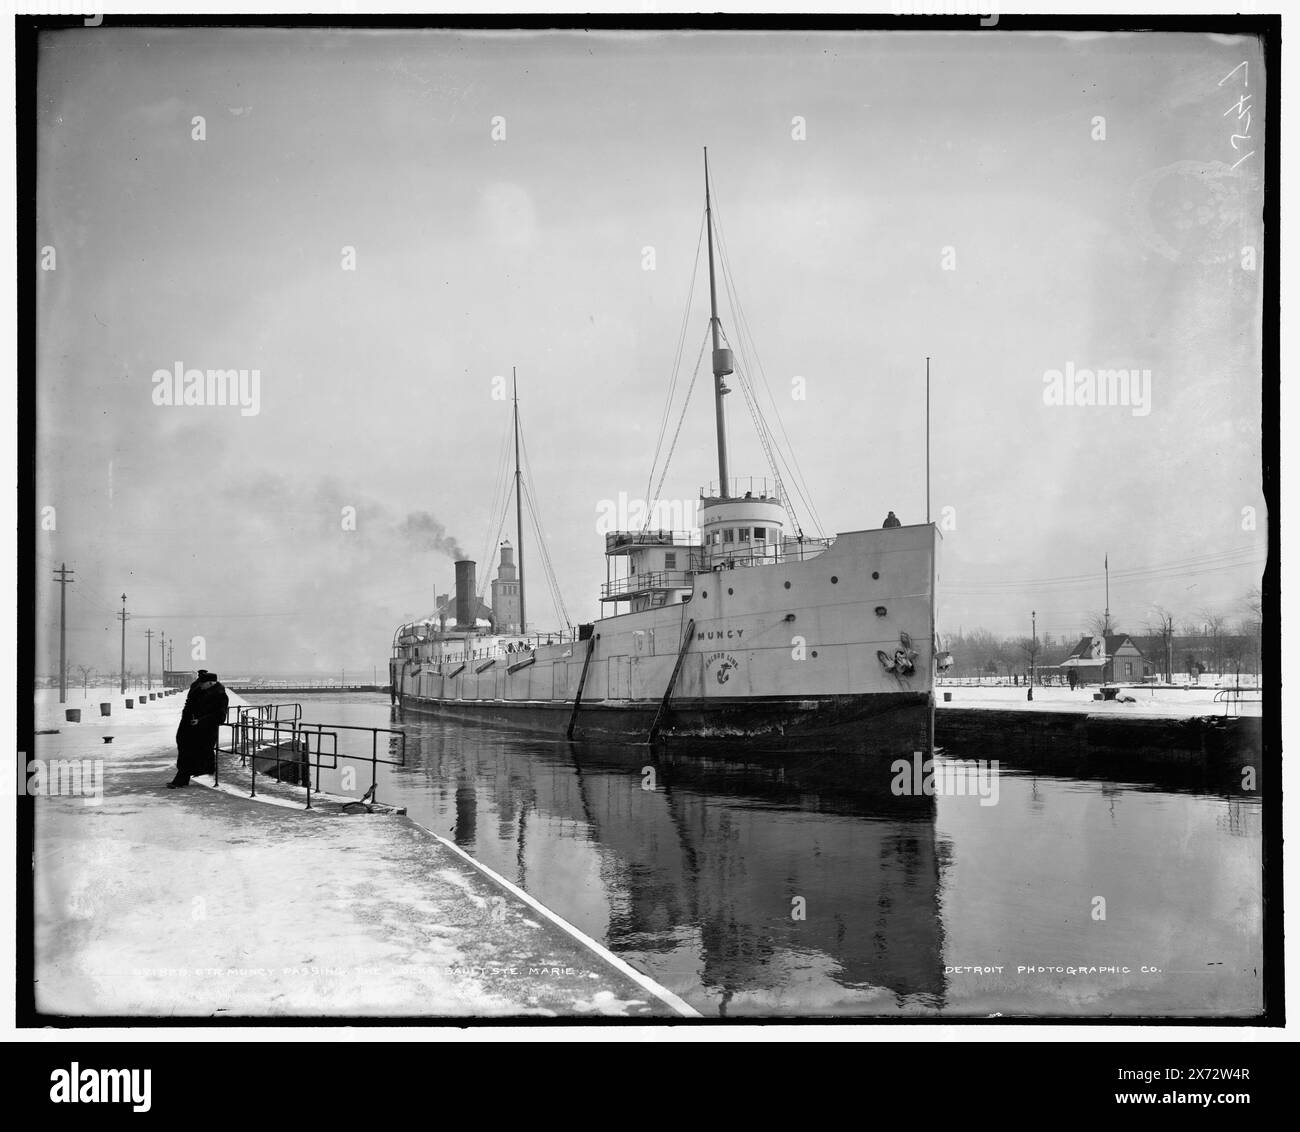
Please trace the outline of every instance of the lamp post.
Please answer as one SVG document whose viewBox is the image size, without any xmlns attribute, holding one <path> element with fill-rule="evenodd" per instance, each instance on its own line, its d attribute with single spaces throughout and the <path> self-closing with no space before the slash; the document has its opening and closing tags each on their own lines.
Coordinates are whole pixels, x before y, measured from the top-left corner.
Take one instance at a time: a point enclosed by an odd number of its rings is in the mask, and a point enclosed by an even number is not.
<svg viewBox="0 0 1300 1132">
<path fill-rule="evenodd" d="M 125 642 L 125 627 L 129 616 L 126 610 L 127 596 L 124 592 L 121 596 L 122 604 L 122 610 L 118 615 L 121 621 L 121 651 L 120 674 L 120 691 L 122 695 L 126 693 Z"/>
<path fill-rule="evenodd" d="M 1037 648 L 1036 625 L 1036 610 L 1031 611 L 1032 625 L 1031 647 L 1030 656 L 1031 662 L 1030 679 L 1030 683 L 1027 694 L 1027 700 L 1033 701 L 1033 689 L 1036 682 L 1036 658 Z"/>
</svg>

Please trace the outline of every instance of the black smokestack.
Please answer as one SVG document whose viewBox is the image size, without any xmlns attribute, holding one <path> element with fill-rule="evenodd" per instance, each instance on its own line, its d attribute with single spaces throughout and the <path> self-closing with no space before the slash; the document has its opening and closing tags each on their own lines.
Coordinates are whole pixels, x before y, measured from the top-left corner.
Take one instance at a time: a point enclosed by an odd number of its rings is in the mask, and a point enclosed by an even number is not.
<svg viewBox="0 0 1300 1132">
<path fill-rule="evenodd" d="M 473 629 L 476 624 L 476 590 L 475 561 L 467 559 L 460 559 L 455 562 L 456 592 L 456 617 L 458 629 Z"/>
</svg>

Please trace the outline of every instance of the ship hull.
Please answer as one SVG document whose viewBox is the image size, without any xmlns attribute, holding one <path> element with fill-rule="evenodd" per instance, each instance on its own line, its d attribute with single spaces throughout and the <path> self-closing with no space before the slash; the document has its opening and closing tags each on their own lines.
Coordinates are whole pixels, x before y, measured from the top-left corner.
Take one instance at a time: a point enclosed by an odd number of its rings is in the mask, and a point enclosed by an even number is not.
<svg viewBox="0 0 1300 1132">
<path fill-rule="evenodd" d="M 470 721 L 560 736 L 568 735 L 572 719 L 574 740 L 604 739 L 631 742 L 646 742 L 655 727 L 655 739 L 669 745 L 688 741 L 692 748 L 753 751 L 815 750 L 830 753 L 896 758 L 931 749 L 934 704 L 929 694 L 904 692 L 788 699 L 781 697 L 746 698 L 724 702 L 683 700 L 661 715 L 657 703 L 580 706 L 575 716 L 572 703 L 528 702 L 439 701 L 408 697 L 400 701 L 402 711 L 457 721 Z"/>
<path fill-rule="evenodd" d="M 394 702 L 404 710 L 572 737 L 641 741 L 653 739 L 718 749 L 765 750 L 811 749 L 895 758 L 931 749 L 933 729 L 933 609 L 938 531 L 928 525 L 840 534 L 826 551 L 804 559 L 696 573 L 685 601 L 597 620 L 586 637 L 533 644 L 503 652 L 503 639 L 456 635 L 406 643 L 389 663 Z"/>
</svg>

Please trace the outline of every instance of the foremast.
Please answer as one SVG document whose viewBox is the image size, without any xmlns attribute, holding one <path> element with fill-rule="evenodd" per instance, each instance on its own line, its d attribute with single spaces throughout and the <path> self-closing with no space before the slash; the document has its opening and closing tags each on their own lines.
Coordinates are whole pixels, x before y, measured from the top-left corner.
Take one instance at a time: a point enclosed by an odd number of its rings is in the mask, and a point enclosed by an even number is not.
<svg viewBox="0 0 1300 1132">
<path fill-rule="evenodd" d="M 723 396 L 729 392 L 723 378 L 733 372 L 732 350 L 721 346 L 721 333 L 717 305 L 713 242 L 713 230 L 709 181 L 707 147 L 704 148 L 706 203 L 706 219 L 711 313 L 712 361 L 715 386 L 715 405 L 720 496 L 725 499 L 728 494 L 728 466 Z"/>
</svg>

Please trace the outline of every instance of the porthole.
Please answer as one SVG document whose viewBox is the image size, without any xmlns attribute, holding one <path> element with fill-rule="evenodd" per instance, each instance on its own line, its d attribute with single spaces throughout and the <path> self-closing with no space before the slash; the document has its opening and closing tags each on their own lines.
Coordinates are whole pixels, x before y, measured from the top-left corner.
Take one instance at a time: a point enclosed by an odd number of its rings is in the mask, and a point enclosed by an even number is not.
<svg viewBox="0 0 1300 1132">
<path fill-rule="evenodd" d="M 791 584 L 789 581 L 785 581 L 784 584 L 784 588 L 789 589 L 791 588 Z"/>
<path fill-rule="evenodd" d="M 734 595 L 734 589 L 729 587 L 727 591 L 729 595 Z"/>
<path fill-rule="evenodd" d="M 818 655 L 818 654 L 816 650 L 811 651 L 811 657 L 815 659 Z"/>
<path fill-rule="evenodd" d="M 702 591 L 702 595 L 703 599 L 708 597 L 708 592 L 706 591 Z"/>
<path fill-rule="evenodd" d="M 880 575 L 878 571 L 873 571 L 871 576 L 873 580 L 878 580 Z"/>
<path fill-rule="evenodd" d="M 838 584 L 838 577 L 833 575 L 830 580 L 832 584 Z"/>
<path fill-rule="evenodd" d="M 887 610 L 885 606 L 882 605 L 875 607 L 875 614 L 879 617 L 885 617 L 887 614 Z"/>
</svg>

